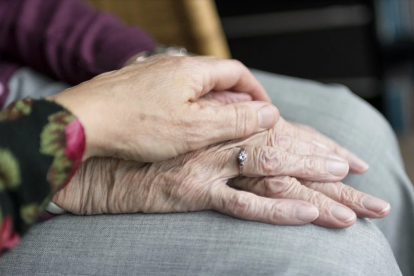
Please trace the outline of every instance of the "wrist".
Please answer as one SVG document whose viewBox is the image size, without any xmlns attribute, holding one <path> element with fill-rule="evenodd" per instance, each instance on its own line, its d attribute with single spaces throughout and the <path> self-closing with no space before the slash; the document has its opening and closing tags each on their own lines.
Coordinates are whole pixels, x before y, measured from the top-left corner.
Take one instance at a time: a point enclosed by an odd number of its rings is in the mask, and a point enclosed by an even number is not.
<svg viewBox="0 0 414 276">
<path fill-rule="evenodd" d="M 67 101 L 65 95 L 67 94 L 63 92 L 46 98 L 46 100 L 53 102 L 63 107 L 75 116 L 77 121 L 77 128 L 70 130 L 71 137 L 77 138 L 78 135 L 82 135 L 84 140 L 84 147 L 83 151 L 82 160 L 83 161 L 97 154 L 95 143 L 91 138 L 92 136 L 88 133 L 89 129 L 85 127 L 85 119 L 81 112 L 79 112 L 77 108 L 73 108 L 73 104 L 68 100 Z M 69 141 L 67 146 L 72 148 L 69 150 L 75 150 L 76 144 L 70 143 L 73 141 Z M 59 94 L 65 94 L 62 98 Z M 73 139 L 71 140 L 75 141 L 78 139 Z"/>
</svg>

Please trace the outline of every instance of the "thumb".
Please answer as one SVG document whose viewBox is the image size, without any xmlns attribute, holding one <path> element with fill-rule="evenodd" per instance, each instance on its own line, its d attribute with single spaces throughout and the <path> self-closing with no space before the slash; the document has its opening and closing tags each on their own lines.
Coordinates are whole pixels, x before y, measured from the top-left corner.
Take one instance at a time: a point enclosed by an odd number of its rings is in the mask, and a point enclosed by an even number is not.
<svg viewBox="0 0 414 276">
<path fill-rule="evenodd" d="M 252 134 L 266 130 L 273 127 L 277 122 L 279 118 L 279 112 L 277 108 L 271 104 L 264 102 L 250 101 L 252 102 L 242 102 L 219 106 L 204 106 L 203 108 L 204 116 L 208 116 L 209 120 L 209 124 L 204 127 L 210 128 L 202 133 L 209 133 L 206 143 L 207 145 L 223 141 L 247 137 Z"/>
</svg>

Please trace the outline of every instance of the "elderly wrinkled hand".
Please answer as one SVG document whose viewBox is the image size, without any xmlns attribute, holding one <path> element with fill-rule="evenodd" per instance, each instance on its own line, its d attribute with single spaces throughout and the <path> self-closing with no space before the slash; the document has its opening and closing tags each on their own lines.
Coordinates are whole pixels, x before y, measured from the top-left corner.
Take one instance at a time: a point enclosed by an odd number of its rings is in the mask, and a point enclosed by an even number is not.
<svg viewBox="0 0 414 276">
<path fill-rule="evenodd" d="M 76 214 L 127 213 L 143 212 L 147 213 L 196 211 L 212 209 L 239 218 L 277 224 L 299 225 L 310 222 L 327 227 L 348 227 L 355 223 L 356 215 L 371 218 L 381 218 L 389 213 L 390 208 L 387 202 L 367 195 L 339 182 L 348 172 L 348 163 L 331 151 L 308 142 L 298 141 L 277 130 L 283 122 L 270 130 L 254 135 L 246 139 L 219 144 L 179 156 L 170 160 L 154 163 L 140 163 L 108 158 L 96 158 L 86 161 L 67 187 L 55 195 L 54 202 L 63 208 Z M 236 157 L 242 147 L 248 154 L 243 171 L 244 177 L 238 178 L 239 170 Z"/>
<path fill-rule="evenodd" d="M 234 60 L 226 60 L 209 57 L 193 57 L 160 55 L 140 62 L 136 62 L 117 71 L 109 72 L 55 95 L 49 98 L 64 106 L 79 118 L 85 130 L 86 136 L 86 150 L 84 159 L 94 156 L 109 156 L 129 160 L 148 162 L 160 161 L 222 141 L 245 137 L 268 129 L 274 126 L 278 119 L 278 110 L 271 103 L 264 89 L 245 66 Z M 256 101 L 242 102 L 219 106 L 200 105 L 197 99 L 212 91 L 223 91 L 244 93 Z"/>
<path fill-rule="evenodd" d="M 353 153 L 337 144 L 336 142 L 325 136 L 316 130 L 306 125 L 287 121 L 280 117 L 276 125 L 267 134 L 268 139 L 261 141 L 252 140 L 256 142 L 265 142 L 272 146 L 276 144 L 280 147 L 290 151 L 290 152 L 305 155 L 313 155 L 329 157 L 347 161 L 349 164 L 349 171 L 353 173 L 361 174 L 367 171 L 370 166 Z M 204 96 L 198 101 L 200 105 L 215 106 L 219 106 L 242 101 L 251 101 L 252 99 L 250 95 L 241 93 L 219 92 L 210 92 Z M 259 140 L 260 140 L 262 136 L 258 136 Z"/>
</svg>

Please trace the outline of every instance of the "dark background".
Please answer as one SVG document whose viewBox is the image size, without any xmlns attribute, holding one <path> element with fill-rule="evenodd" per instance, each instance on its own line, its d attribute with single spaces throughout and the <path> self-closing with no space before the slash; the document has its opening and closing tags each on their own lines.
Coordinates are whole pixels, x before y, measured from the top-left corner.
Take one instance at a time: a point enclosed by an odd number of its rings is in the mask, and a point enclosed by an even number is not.
<svg viewBox="0 0 414 276">
<path fill-rule="evenodd" d="M 232 1 L 216 0 L 216 4 L 229 45 L 232 57 L 240 60 L 250 67 L 281 74 L 316 80 L 327 83 L 341 83 L 347 86 L 356 94 L 363 98 L 385 115 L 398 134 L 412 133 L 414 123 L 411 105 L 414 97 L 413 73 L 412 64 L 414 53 L 414 1 L 406 0 L 380 0 L 376 1 L 360 0 L 330 0 L 296 0 L 292 1 L 244 0 Z"/>
</svg>

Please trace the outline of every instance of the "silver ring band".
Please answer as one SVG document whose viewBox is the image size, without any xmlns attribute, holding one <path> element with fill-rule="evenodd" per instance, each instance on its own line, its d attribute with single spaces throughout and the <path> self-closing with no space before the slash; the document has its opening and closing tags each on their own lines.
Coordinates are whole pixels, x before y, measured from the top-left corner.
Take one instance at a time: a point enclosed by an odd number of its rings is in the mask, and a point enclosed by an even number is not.
<svg viewBox="0 0 414 276">
<path fill-rule="evenodd" d="M 237 158 L 239 163 L 239 177 L 241 177 L 243 176 L 244 164 L 247 159 L 247 153 L 246 153 L 244 148 L 241 148 L 240 152 L 239 153 Z"/>
</svg>

